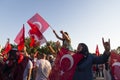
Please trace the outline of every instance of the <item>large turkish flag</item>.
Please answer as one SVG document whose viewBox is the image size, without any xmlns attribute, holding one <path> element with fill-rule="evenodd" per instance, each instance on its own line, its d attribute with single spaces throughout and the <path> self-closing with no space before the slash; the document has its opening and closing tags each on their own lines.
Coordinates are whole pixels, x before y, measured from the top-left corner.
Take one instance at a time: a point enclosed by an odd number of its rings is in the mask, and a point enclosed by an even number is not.
<svg viewBox="0 0 120 80">
<path fill-rule="evenodd" d="M 81 54 L 75 53 L 66 49 L 62 48 L 61 49 L 57 56 L 55 61 L 55 65 L 53 67 L 49 77 L 49 80 L 72 80 L 73 75 L 75 71 L 76 66 L 77 64 L 83 57 Z"/>
</svg>

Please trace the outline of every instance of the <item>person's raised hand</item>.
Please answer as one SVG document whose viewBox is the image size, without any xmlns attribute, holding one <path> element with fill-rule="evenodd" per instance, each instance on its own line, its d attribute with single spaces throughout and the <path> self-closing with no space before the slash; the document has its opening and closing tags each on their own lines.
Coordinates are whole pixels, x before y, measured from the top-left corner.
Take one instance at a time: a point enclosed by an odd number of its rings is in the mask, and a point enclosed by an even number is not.
<svg viewBox="0 0 120 80">
<path fill-rule="evenodd" d="M 50 43 L 48 42 L 45 44 L 48 46 L 50 46 Z"/>
<path fill-rule="evenodd" d="M 55 33 L 55 30 L 53 30 L 53 33 Z"/>
<path fill-rule="evenodd" d="M 110 39 L 107 40 L 109 41 L 104 42 L 104 38 L 102 38 L 102 41 L 105 51 L 109 52 L 110 50 Z"/>
<path fill-rule="evenodd" d="M 64 33 L 62 29 L 61 31 L 59 32 L 63 34 Z"/>
</svg>

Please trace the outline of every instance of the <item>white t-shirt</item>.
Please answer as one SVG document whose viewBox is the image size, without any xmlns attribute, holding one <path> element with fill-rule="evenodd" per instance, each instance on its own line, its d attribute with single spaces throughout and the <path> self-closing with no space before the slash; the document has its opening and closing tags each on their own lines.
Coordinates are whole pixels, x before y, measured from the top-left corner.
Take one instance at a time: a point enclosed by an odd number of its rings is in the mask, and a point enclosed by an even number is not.
<svg viewBox="0 0 120 80">
<path fill-rule="evenodd" d="M 104 80 L 113 80 L 111 78 L 110 69 L 106 70 L 105 68 L 105 64 L 103 65 L 104 69 L 103 67 Z"/>
<path fill-rule="evenodd" d="M 28 73 L 29 69 L 32 69 L 33 68 L 33 64 L 31 60 L 28 60 L 28 63 L 25 69 L 23 76 L 23 80 L 27 80 Z"/>
<path fill-rule="evenodd" d="M 47 80 L 47 79 L 49 75 L 50 70 L 51 72 L 51 65 L 49 61 L 44 59 L 39 59 L 41 60 L 37 60 L 36 64 L 37 68 L 36 79 L 34 80 Z"/>
</svg>

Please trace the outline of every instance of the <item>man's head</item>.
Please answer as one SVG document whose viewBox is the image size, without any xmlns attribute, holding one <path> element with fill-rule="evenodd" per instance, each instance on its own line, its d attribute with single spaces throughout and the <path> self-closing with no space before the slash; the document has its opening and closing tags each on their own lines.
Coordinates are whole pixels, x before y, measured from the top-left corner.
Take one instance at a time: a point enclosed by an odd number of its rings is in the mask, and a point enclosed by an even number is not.
<svg viewBox="0 0 120 80">
<path fill-rule="evenodd" d="M 17 54 L 18 50 L 14 48 L 10 50 L 8 54 L 8 60 L 17 60 L 18 56 L 17 58 Z"/>
<path fill-rule="evenodd" d="M 40 55 L 42 59 L 46 59 L 46 57 L 47 57 L 45 53 L 44 53 L 40 54 Z"/>
</svg>

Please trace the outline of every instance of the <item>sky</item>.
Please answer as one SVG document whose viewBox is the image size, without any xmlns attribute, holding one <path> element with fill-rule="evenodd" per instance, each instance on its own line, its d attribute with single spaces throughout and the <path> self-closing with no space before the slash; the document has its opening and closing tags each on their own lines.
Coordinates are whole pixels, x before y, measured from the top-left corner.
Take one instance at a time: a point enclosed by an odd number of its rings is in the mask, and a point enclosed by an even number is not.
<svg viewBox="0 0 120 80">
<path fill-rule="evenodd" d="M 72 42 L 72 46 L 75 50 L 76 49 L 79 43 L 83 43 L 87 44 L 88 47 L 90 52 L 94 53 L 96 49 L 96 45 L 98 45 L 100 54 L 101 52 L 102 54 L 104 50 L 102 42 L 102 36 L 104 39 L 104 41 L 108 41 L 108 39 L 110 39 L 111 49 L 116 49 L 119 45 L 120 47 L 120 37 L 119 39 L 120 33 L 119 29 L 120 25 L 120 0 L 0 0 L 0 45 L 4 46 L 6 44 L 7 38 L 10 38 L 10 43 L 14 44 L 15 43 L 14 40 L 17 35 L 24 24 L 25 26 L 25 37 L 29 37 L 28 32 L 30 28 L 30 27 L 27 23 L 28 20 L 37 13 L 46 20 L 49 25 L 57 32 L 59 36 L 61 36 L 60 31 L 62 30 L 68 32 Z M 53 33 L 51 28 L 50 27 L 43 33 L 44 37 L 48 40 L 47 41 L 53 40 L 51 41 L 56 41 L 58 40 Z"/>
</svg>

